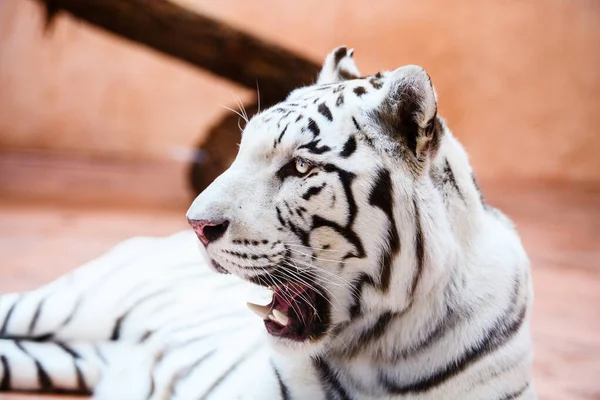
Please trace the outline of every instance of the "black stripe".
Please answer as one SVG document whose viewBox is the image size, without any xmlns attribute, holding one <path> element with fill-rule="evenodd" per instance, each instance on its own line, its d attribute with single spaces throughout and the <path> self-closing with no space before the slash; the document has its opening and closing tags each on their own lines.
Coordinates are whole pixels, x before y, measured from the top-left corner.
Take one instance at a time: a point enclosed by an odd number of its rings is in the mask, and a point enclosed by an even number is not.
<svg viewBox="0 0 600 400">
<path fill-rule="evenodd" d="M 416 270 L 414 274 L 409 296 L 411 302 L 419 282 L 423 271 L 424 265 L 425 250 L 424 249 L 424 237 L 421 223 L 420 210 L 416 193 L 413 197 L 413 202 L 415 218 L 415 252 L 417 260 Z"/>
<path fill-rule="evenodd" d="M 380 382 L 390 393 L 397 394 L 422 393 L 430 390 L 442 384 L 458 374 L 480 359 L 496 350 L 506 343 L 517 333 L 524 321 L 527 309 L 527 305 L 523 305 L 518 315 L 514 319 L 507 321 L 512 316 L 514 305 L 512 303 L 508 310 L 502 316 L 484 336 L 483 339 L 474 344 L 465 351 L 461 357 L 451 362 L 428 377 L 407 385 L 399 385 L 384 374 L 380 374 L 379 378 Z"/>
<path fill-rule="evenodd" d="M 298 227 L 290 220 L 287 221 L 287 222 L 291 231 L 298 237 L 303 245 L 307 247 L 310 247 L 309 233 L 306 231 Z"/>
<path fill-rule="evenodd" d="M 438 322 L 425 338 L 410 346 L 399 351 L 394 352 L 392 359 L 395 362 L 412 357 L 413 357 L 422 352 L 441 339 L 445 333 L 454 328 L 461 319 L 459 314 L 447 307 L 446 314 Z"/>
<path fill-rule="evenodd" d="M 357 146 L 354 136 L 350 136 L 350 138 L 348 139 L 344 145 L 343 149 L 340 153 L 340 157 L 346 158 L 350 157 L 356 150 Z"/>
<path fill-rule="evenodd" d="M 331 370 L 328 364 L 320 357 L 313 360 L 313 363 L 318 373 L 323 390 L 325 391 L 327 400 L 349 400 L 351 399 L 346 390 L 341 384 L 336 375 Z"/>
<path fill-rule="evenodd" d="M 318 106 L 318 112 L 322 114 L 328 121 L 333 121 L 333 117 L 331 112 L 330 110 L 325 103 L 325 101 Z"/>
<path fill-rule="evenodd" d="M 214 260 L 213 259 L 211 263 L 212 265 L 218 273 L 225 274 L 229 274 L 229 271 L 228 271 L 217 262 Z"/>
<path fill-rule="evenodd" d="M 0 329 L 0 337 L 1 337 L 5 336 L 8 325 L 8 324 L 15 309 L 17 305 L 21 298 L 21 296 L 19 296 L 12 305 L 7 313 L 5 317 L 1 328 Z"/>
<path fill-rule="evenodd" d="M 14 343 L 19 349 L 33 360 L 35 364 L 37 372 L 38 384 L 41 391 L 48 392 L 53 390 L 53 384 L 51 379 L 47 372 L 39 360 L 31 354 L 25 349 L 20 341 L 14 341 Z"/>
<path fill-rule="evenodd" d="M 392 320 L 394 315 L 390 310 L 380 315 L 375 324 L 361 335 L 361 341 L 367 343 L 376 340 L 382 336 Z"/>
<path fill-rule="evenodd" d="M 300 149 L 307 149 L 310 153 L 315 154 L 322 154 L 331 150 L 331 148 L 326 145 L 319 147 L 318 146 L 320 142 L 320 139 L 318 139 L 302 145 L 297 148 Z"/>
<path fill-rule="evenodd" d="M 115 341 L 118 340 L 121 334 L 121 330 L 123 321 L 126 315 L 122 315 L 116 319 L 115 324 L 114 324 L 110 338 L 111 341 Z"/>
<path fill-rule="evenodd" d="M 391 180 L 390 173 L 387 169 L 379 170 L 373 187 L 369 196 L 369 204 L 380 209 L 385 213 L 388 221 L 388 236 L 387 241 L 388 245 L 385 247 L 380 270 L 380 289 L 386 292 L 389 287 L 391 276 L 392 264 L 394 257 L 400 252 L 400 245 L 399 236 L 395 220 L 393 206 L 394 206 L 393 191 L 393 185 Z"/>
<path fill-rule="evenodd" d="M 358 86 L 353 89 L 353 90 L 355 94 L 359 97 L 361 97 L 365 94 L 367 93 L 367 89 L 361 86 Z"/>
<path fill-rule="evenodd" d="M 169 291 L 169 289 L 161 289 L 150 293 L 140 298 L 124 313 L 116 319 L 111 335 L 109 340 L 114 341 L 118 340 L 120 337 L 123 323 L 125 319 L 129 314 L 146 301 L 151 300 L 156 297 L 156 296 Z"/>
<path fill-rule="evenodd" d="M 12 335 L 7 335 L 3 337 L 3 339 L 14 340 L 24 340 L 32 342 L 45 342 L 49 341 L 53 338 L 54 334 L 50 333 L 46 333 L 48 334 L 42 334 L 34 336 Z"/>
<path fill-rule="evenodd" d="M 332 164 L 326 164 L 321 167 L 327 173 L 337 173 L 345 193 L 348 209 L 347 219 L 345 226 L 316 215 L 312 219 L 311 231 L 323 227 L 328 227 L 334 230 L 355 247 L 356 253 L 349 253 L 346 258 L 354 257 L 359 258 L 363 258 L 367 256 L 360 237 L 352 229 L 357 213 L 358 208 L 352 192 L 351 185 L 355 175 L 348 171 L 343 170 Z M 280 223 L 284 226 L 289 225 L 290 230 L 300 239 L 305 246 L 309 246 L 309 232 L 303 230 L 295 226 L 291 220 L 284 220 L 278 207 L 276 207 L 277 215 Z"/>
<path fill-rule="evenodd" d="M 482 191 L 481 191 L 476 179 L 476 177 L 473 172 L 471 175 L 474 186 L 479 195 L 479 198 L 481 203 L 485 208 L 486 204 L 485 199 L 483 195 Z"/>
<path fill-rule="evenodd" d="M 91 390 L 88 388 L 84 375 L 79 366 L 77 360 L 73 361 L 76 373 L 77 383 L 77 391 L 80 393 L 92 394 Z"/>
<path fill-rule="evenodd" d="M 353 280 L 352 284 L 353 288 L 352 293 L 354 293 L 354 300 L 349 309 L 349 313 L 352 320 L 357 317 L 361 314 L 361 307 L 362 291 L 365 285 L 374 285 L 375 283 L 372 277 L 365 272 L 361 272 L 359 276 Z"/>
<path fill-rule="evenodd" d="M 1 381 L 0 382 L 0 391 L 10 391 L 11 389 L 11 371 L 10 366 L 8 360 L 5 355 L 0 355 L 0 361 L 3 367 L 3 376 Z"/>
<path fill-rule="evenodd" d="M 147 341 L 152 335 L 155 332 L 147 329 L 140 337 L 138 340 L 139 343 L 143 343 Z"/>
<path fill-rule="evenodd" d="M 30 322 L 29 326 L 28 331 L 29 336 L 33 336 L 35 328 L 37 324 L 37 322 L 41 313 L 42 308 L 46 299 L 44 297 L 38 304 L 36 308 L 36 310 L 31 321 Z"/>
<path fill-rule="evenodd" d="M 361 130 L 361 128 L 359 124 L 353 115 L 352 120 L 354 125 L 357 130 Z"/>
<path fill-rule="evenodd" d="M 348 212 L 346 225 L 344 226 L 316 215 L 313 217 L 311 231 L 323 227 L 330 227 L 345 238 L 350 243 L 355 247 L 356 253 L 350 257 L 363 258 L 367 256 L 360 238 L 352 229 L 358 210 L 351 187 L 355 175 L 348 171 L 343 170 L 332 164 L 326 164 L 321 167 L 326 173 L 337 173 L 345 193 L 348 207 Z"/>
<path fill-rule="evenodd" d="M 395 314 L 390 311 L 381 314 L 375 323 L 369 328 L 363 331 L 360 335 L 359 339 L 349 347 L 348 355 L 353 356 L 359 353 L 359 351 L 365 349 L 365 346 L 378 339 L 383 335 L 395 316 Z"/>
<path fill-rule="evenodd" d="M 81 297 L 79 297 L 76 302 L 71 312 L 67 317 L 62 323 L 58 329 L 63 328 L 67 326 L 72 320 L 78 311 L 81 304 Z"/>
<path fill-rule="evenodd" d="M 336 106 L 338 107 L 344 104 L 344 97 L 343 93 L 340 93 L 336 101 Z"/>
<path fill-rule="evenodd" d="M 341 169 L 332 164 L 327 164 L 323 166 L 324 170 L 329 173 L 333 172 L 337 172 L 339 178 L 344 190 L 348 204 L 349 213 L 347 219 L 347 225 L 350 229 L 357 215 L 357 207 L 351 187 L 353 181 L 356 175 L 351 172 Z"/>
<path fill-rule="evenodd" d="M 216 352 L 216 350 L 212 350 L 202 356 L 193 363 L 185 368 L 184 370 L 180 371 L 172 376 L 171 380 L 167 386 L 169 389 L 168 399 L 174 398 L 174 390 L 177 382 L 181 382 L 189 376 L 195 369 Z M 155 391 L 154 381 L 152 383 L 152 387 L 147 399 L 152 398 Z M 155 366 L 160 363 L 159 359 L 155 364 Z M 155 376 L 154 370 L 153 372 L 151 376 Z"/>
<path fill-rule="evenodd" d="M 326 185 L 326 183 L 323 183 L 322 185 L 314 187 L 310 187 L 302 196 L 302 197 L 304 200 L 308 200 L 313 196 L 318 195 Z"/>
<path fill-rule="evenodd" d="M 444 170 L 443 169 L 444 176 L 444 180 L 445 182 L 449 182 L 451 185 L 455 190 L 460 198 L 464 201 L 464 197 L 456 181 L 454 174 L 450 165 L 448 159 L 445 159 Z"/>
<path fill-rule="evenodd" d="M 37 390 L 40 391 L 50 393 L 63 393 L 83 395 L 90 395 L 92 394 L 86 383 L 84 375 L 79 366 L 76 360 L 74 360 L 74 366 L 77 382 L 77 389 L 70 389 L 56 388 L 53 383 L 52 380 L 40 361 L 35 358 L 30 352 L 26 350 L 20 341 L 14 341 L 13 343 L 26 355 L 34 362 L 37 372 L 38 384 L 39 386 Z M 11 370 L 8 360 L 4 355 L 0 355 L 0 361 L 3 367 L 3 374 L 2 381 L 0 381 L 0 391 L 11 391 Z"/>
<path fill-rule="evenodd" d="M 150 379 L 150 387 L 149 392 L 147 398 L 148 399 L 152 398 L 156 390 L 156 385 L 155 381 L 154 374 L 151 374 Z"/>
<path fill-rule="evenodd" d="M 285 221 L 282 216 L 280 208 L 277 205 L 276 208 L 276 212 L 279 223 L 283 226 L 287 226 L 287 225 Z"/>
<path fill-rule="evenodd" d="M 209 398 L 211 393 L 236 369 L 250 356 L 256 352 L 261 346 L 255 346 L 249 351 L 244 354 L 238 359 L 218 378 L 216 380 L 207 390 L 203 395 L 202 398 L 203 399 Z"/>
<path fill-rule="evenodd" d="M 348 227 L 344 227 L 333 221 L 329 220 L 317 215 L 313 216 L 311 231 L 323 227 L 328 227 L 332 229 L 337 233 L 342 236 L 351 244 L 355 247 L 357 253 L 353 253 L 350 257 L 346 257 L 343 259 L 350 258 L 364 258 L 366 254 L 361 240 L 359 236 L 352 229 Z"/>
<path fill-rule="evenodd" d="M 290 110 L 285 114 L 284 115 L 280 121 L 287 118 L 293 113 L 294 113 L 294 110 Z"/>
<path fill-rule="evenodd" d="M 280 392 L 282 400 L 290 400 L 292 399 L 289 388 L 287 386 L 283 381 L 279 372 L 272 361 L 271 360 L 271 365 L 276 376 L 280 388 Z"/>
<path fill-rule="evenodd" d="M 81 355 L 65 343 L 63 342 L 58 341 L 54 343 L 59 347 L 68 354 L 75 359 L 77 359 L 81 358 Z"/>
<path fill-rule="evenodd" d="M 516 399 L 522 395 L 528 388 L 530 383 L 526 383 L 524 387 L 515 391 L 509 393 L 498 399 L 499 400 L 512 400 Z"/>
<path fill-rule="evenodd" d="M 308 118 L 308 123 L 307 128 L 312 132 L 314 137 L 318 136 L 320 134 L 320 130 L 318 126 L 315 121 L 311 118 Z"/>
<path fill-rule="evenodd" d="M 282 131 L 279 136 L 277 140 L 277 143 L 281 143 L 281 141 L 288 128 L 289 124 L 289 122 Z"/>
</svg>

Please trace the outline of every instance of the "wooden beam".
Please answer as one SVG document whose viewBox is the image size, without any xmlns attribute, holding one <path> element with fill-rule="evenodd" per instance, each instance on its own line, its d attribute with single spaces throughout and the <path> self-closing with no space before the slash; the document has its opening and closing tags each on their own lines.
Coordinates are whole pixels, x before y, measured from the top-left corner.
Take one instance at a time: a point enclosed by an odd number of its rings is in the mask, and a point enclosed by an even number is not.
<svg viewBox="0 0 600 400">
<path fill-rule="evenodd" d="M 58 12 L 63 11 L 111 32 L 201 68 L 253 90 L 259 86 L 261 106 L 265 108 L 282 100 L 295 88 L 313 83 L 320 69 L 319 65 L 282 47 L 236 29 L 216 20 L 200 14 L 167 0 L 36 0 L 44 6 L 46 17 L 46 29 L 50 30 Z M 196 158 L 189 167 L 190 184 L 194 193 L 199 193 L 229 166 L 235 156 L 240 136 L 237 115 L 227 113 L 210 129 L 205 142 L 199 144 Z M 245 106 L 250 116 L 256 112 L 257 104 L 250 104 Z"/>
<path fill-rule="evenodd" d="M 310 84 L 316 79 L 319 69 L 317 64 L 282 47 L 236 29 L 226 24 L 197 13 L 167 0 L 37 0 L 45 6 L 48 12 L 65 11 L 80 19 L 84 20 L 119 35 L 199 67 L 251 89 L 256 89 L 257 83 L 260 87 L 261 99 L 265 105 L 272 104 L 282 100 L 291 91 L 299 86 Z"/>
</svg>

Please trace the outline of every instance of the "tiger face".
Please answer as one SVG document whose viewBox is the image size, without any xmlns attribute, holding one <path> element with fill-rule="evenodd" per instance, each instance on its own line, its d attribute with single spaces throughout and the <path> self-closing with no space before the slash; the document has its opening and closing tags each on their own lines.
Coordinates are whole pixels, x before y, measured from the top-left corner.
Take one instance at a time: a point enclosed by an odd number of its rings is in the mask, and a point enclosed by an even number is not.
<svg viewBox="0 0 600 400">
<path fill-rule="evenodd" d="M 436 96 L 428 76 L 421 67 L 407 66 L 394 71 L 360 78 L 350 51 L 341 46 L 328 56 L 316 84 L 292 92 L 287 100 L 253 117 L 244 129 L 237 157 L 231 166 L 195 199 L 186 216 L 201 241 L 212 266 L 220 273 L 230 273 L 273 290 L 273 299 L 269 305 L 248 304 L 250 308 L 264 320 L 265 328 L 275 342 L 285 347 L 309 349 L 315 352 L 323 351 L 349 322 L 361 315 L 368 314 L 380 295 L 390 296 L 392 276 L 403 288 L 394 288 L 404 292 L 415 286 L 413 268 L 395 271 L 392 264 L 400 249 L 400 233 L 405 230 L 413 236 L 413 187 L 427 177 L 424 172 L 437 147 L 443 130 L 436 116 Z M 399 298 L 395 305 L 401 309 L 405 298 Z"/>
</svg>

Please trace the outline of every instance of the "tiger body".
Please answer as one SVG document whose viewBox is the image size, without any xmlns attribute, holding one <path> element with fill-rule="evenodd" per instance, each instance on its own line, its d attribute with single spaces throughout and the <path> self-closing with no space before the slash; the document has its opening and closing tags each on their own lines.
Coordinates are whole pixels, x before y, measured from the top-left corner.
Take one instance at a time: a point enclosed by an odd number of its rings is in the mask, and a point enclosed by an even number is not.
<svg viewBox="0 0 600 400">
<path fill-rule="evenodd" d="M 168 238 L 140 238 L 125 242 L 106 255 L 36 291 L 0 296 L 0 389 L 82 392 L 93 391 L 98 399 L 439 399 L 536 399 L 531 377 L 532 348 L 529 326 L 532 292 L 528 260 L 518 235 L 509 219 L 483 201 L 465 151 L 437 113 L 437 96 L 426 73 L 414 65 L 360 79 L 351 53 L 341 46 L 328 56 L 316 84 L 292 92 L 287 100 L 255 116 L 244 129 L 239 154 L 232 166 L 195 200 L 187 215 L 203 246 L 192 232 L 183 232 Z M 269 307 L 251 306 L 263 316 L 264 322 L 246 310 L 243 302 L 254 296 L 267 300 L 272 292 L 261 287 L 270 286 L 274 294 Z"/>
</svg>

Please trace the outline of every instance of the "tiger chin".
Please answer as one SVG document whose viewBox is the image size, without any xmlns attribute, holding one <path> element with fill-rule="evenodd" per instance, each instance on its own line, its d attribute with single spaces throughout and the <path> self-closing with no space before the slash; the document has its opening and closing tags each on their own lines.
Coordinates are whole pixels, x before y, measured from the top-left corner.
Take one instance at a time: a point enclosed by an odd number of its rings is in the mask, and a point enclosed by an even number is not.
<svg viewBox="0 0 600 400">
<path fill-rule="evenodd" d="M 511 220 L 483 200 L 466 153 L 437 112 L 437 96 L 428 74 L 418 65 L 362 77 L 355 65 L 353 51 L 341 46 L 328 55 L 315 84 L 294 90 L 286 100 L 254 116 L 243 129 L 239 152 L 232 165 L 194 200 L 186 215 L 193 230 L 165 239 L 146 239 L 126 244 L 65 281 L 30 296 L 28 313 L 18 314 L 20 297 L 9 298 L 0 312 L 3 338 L 20 341 L 20 350 L 0 345 L 4 374 L 21 351 L 34 359 L 38 348 L 23 346 L 24 338 L 43 333 L 42 342 L 56 343 L 78 356 L 72 385 L 94 391 L 97 399 L 353 399 L 536 399 L 531 373 L 532 347 L 529 324 L 533 295 L 527 256 Z M 117 300 L 106 298 L 89 305 L 74 293 L 85 293 L 104 271 L 115 271 L 114 283 L 107 284 Z M 41 317 L 50 305 L 42 294 L 60 290 L 63 299 L 61 315 L 59 329 Z M 267 296 L 246 306 L 242 288 L 266 288 Z M 85 339 L 104 355 L 96 365 L 97 352 L 69 345 Z M 87 324 L 95 329 L 85 330 L 86 309 L 107 311 Z M 207 274 L 197 258 L 201 253 L 213 272 Z M 104 342 L 125 347 L 116 352 L 102 348 Z M 89 370 L 77 364 L 86 360 Z"/>
</svg>

